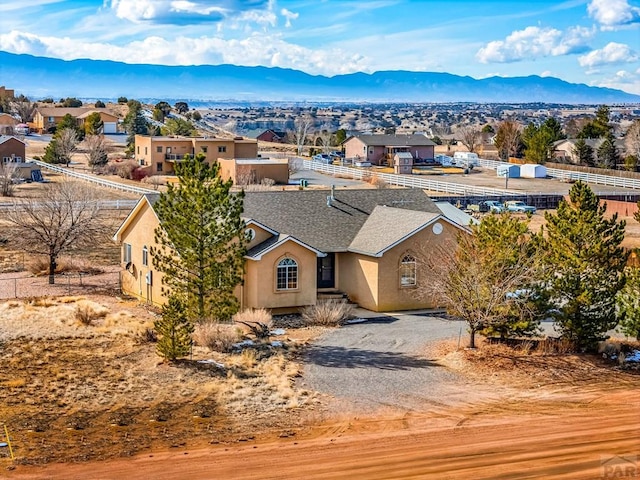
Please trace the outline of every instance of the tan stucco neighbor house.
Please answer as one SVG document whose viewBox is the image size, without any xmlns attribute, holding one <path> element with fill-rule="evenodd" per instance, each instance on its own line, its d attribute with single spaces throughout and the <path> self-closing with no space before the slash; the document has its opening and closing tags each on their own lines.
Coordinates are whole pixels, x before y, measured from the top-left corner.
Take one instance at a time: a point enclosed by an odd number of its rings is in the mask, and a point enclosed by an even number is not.
<svg viewBox="0 0 640 480">
<path fill-rule="evenodd" d="M 373 311 L 386 311 L 438 307 L 437 300 L 418 298 L 415 294 L 418 285 L 429 280 L 417 265 L 418 255 L 427 252 L 437 256 L 439 248 L 456 239 L 467 228 L 447 218 L 433 201 L 420 189 L 344 190 L 334 193 L 324 190 L 247 192 L 244 201 L 244 219 L 251 240 L 246 254 L 243 284 L 235 291 L 243 308 L 265 308 L 277 312 L 295 311 L 305 306 L 316 304 L 319 295 L 329 292 L 343 293 L 353 302 Z M 159 195 L 150 194 L 143 196 L 113 237 L 122 247 L 122 262 L 121 283 L 123 292 L 145 301 L 162 304 L 165 300 L 162 290 L 162 274 L 154 271 L 150 252 L 154 241 L 154 230 L 160 223 L 152 208 Z"/>
<path fill-rule="evenodd" d="M 204 155 L 205 161 L 209 163 L 223 159 L 256 159 L 258 155 L 258 145 L 256 140 L 250 140 L 239 137 L 233 138 L 161 136 L 135 135 L 134 155 L 137 162 L 142 166 L 150 166 L 150 175 L 157 175 L 174 174 L 174 164 L 183 160 L 186 154 L 192 158 L 199 154 Z"/>
<path fill-rule="evenodd" d="M 435 143 L 424 135 L 420 134 L 361 134 L 349 137 L 343 143 L 344 150 L 346 158 L 357 159 L 362 162 L 369 162 L 374 165 L 393 165 L 395 155 L 399 153 L 408 153 L 412 156 L 414 163 L 424 160 L 434 160 Z"/>
</svg>

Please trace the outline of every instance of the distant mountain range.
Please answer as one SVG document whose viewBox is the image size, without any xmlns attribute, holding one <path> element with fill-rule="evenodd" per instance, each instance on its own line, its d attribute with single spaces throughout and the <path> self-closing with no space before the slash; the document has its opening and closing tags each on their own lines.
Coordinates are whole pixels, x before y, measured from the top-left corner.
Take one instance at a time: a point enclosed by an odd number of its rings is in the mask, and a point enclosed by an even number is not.
<svg viewBox="0 0 640 480">
<path fill-rule="evenodd" d="M 618 90 L 570 83 L 553 77 L 493 77 L 480 79 L 443 73 L 400 71 L 381 71 L 370 74 L 358 73 L 330 77 L 311 75 L 291 69 L 227 65 L 179 66 L 148 65 L 94 60 L 65 60 L 0 52 L 0 84 L 35 98 L 72 96 L 82 98 L 96 98 L 107 99 L 116 97 L 199 100 L 285 101 L 398 102 L 490 102 L 529 103 L 534 102 L 574 104 L 623 103 L 639 103 L 640 96 Z"/>
</svg>

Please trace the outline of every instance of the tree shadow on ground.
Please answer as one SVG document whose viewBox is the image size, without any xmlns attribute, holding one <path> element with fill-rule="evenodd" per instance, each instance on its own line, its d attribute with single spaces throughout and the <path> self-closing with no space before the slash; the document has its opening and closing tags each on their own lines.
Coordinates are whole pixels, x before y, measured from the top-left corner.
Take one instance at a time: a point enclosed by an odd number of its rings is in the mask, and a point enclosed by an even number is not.
<svg viewBox="0 0 640 480">
<path fill-rule="evenodd" d="M 325 367 L 340 368 L 364 368 L 368 367 L 386 370 L 406 370 L 412 368 L 441 367 L 438 364 L 426 359 L 411 355 L 395 352 L 383 352 L 365 349 L 349 348 L 334 346 L 313 345 L 307 350 L 307 361 L 314 364 Z"/>
</svg>

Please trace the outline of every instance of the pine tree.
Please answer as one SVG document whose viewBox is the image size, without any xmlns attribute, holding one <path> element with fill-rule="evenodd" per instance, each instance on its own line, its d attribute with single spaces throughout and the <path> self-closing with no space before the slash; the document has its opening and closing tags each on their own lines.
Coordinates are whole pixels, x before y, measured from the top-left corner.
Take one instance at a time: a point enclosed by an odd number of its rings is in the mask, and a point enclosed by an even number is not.
<svg viewBox="0 0 640 480">
<path fill-rule="evenodd" d="M 553 314 L 563 336 L 575 342 L 578 348 L 587 349 L 594 347 L 597 341 L 604 339 L 607 331 L 615 327 L 618 321 L 615 305 L 616 294 L 624 286 L 624 269 L 628 255 L 620 245 L 624 238 L 625 224 L 614 215 L 609 219 L 605 218 L 606 205 L 600 205 L 598 198 L 585 183 L 577 182 L 569 192 L 570 202 L 561 201 L 556 214 L 546 213 L 547 231 L 545 242 L 548 293 L 550 301 L 556 306 Z"/>
<path fill-rule="evenodd" d="M 142 106 L 140 102 L 136 100 L 129 100 L 127 103 L 129 110 L 123 122 L 125 130 L 128 134 L 127 141 L 127 152 L 132 153 L 135 143 L 135 134 L 146 134 L 148 130 L 148 123 L 142 112 Z"/>
<path fill-rule="evenodd" d="M 573 151 L 574 156 L 578 159 L 578 164 L 593 167 L 595 166 L 594 150 L 591 146 L 586 143 L 585 139 L 581 139 L 583 138 L 577 140 L 574 146 Z"/>
<path fill-rule="evenodd" d="M 235 287 L 241 282 L 246 248 L 245 225 L 241 218 L 244 192 L 234 194 L 230 192 L 233 182 L 221 180 L 218 174 L 219 166 L 217 162 L 209 166 L 204 159 L 204 155 L 200 154 L 193 158 L 187 156 L 175 166 L 180 185 L 169 184 L 166 192 L 162 194 L 153 207 L 161 223 L 155 231 L 156 242 L 161 247 L 152 249 L 153 263 L 156 269 L 164 273 L 163 282 L 170 292 L 185 299 L 188 318 L 193 322 L 207 319 L 228 321 L 238 309 L 238 302 L 234 294 Z"/>
<path fill-rule="evenodd" d="M 618 163 L 620 159 L 618 151 L 615 145 L 615 139 L 611 133 L 608 133 L 602 143 L 598 149 L 597 153 L 598 157 L 598 161 L 601 168 L 616 169 Z"/>
<path fill-rule="evenodd" d="M 170 296 L 167 304 L 163 305 L 162 310 L 162 317 L 154 322 L 154 328 L 159 336 L 156 348 L 157 354 L 169 361 L 173 361 L 177 358 L 187 355 L 190 351 L 192 340 L 191 335 L 194 331 L 194 327 L 192 323 L 188 321 L 186 314 L 186 308 L 184 302 L 175 296 Z"/>
<path fill-rule="evenodd" d="M 620 330 L 626 335 L 634 338 L 640 341 L 640 270 L 636 267 L 628 267 L 626 270 L 626 282 L 624 288 L 618 293 L 617 300 L 617 306 L 620 319 Z"/>
</svg>

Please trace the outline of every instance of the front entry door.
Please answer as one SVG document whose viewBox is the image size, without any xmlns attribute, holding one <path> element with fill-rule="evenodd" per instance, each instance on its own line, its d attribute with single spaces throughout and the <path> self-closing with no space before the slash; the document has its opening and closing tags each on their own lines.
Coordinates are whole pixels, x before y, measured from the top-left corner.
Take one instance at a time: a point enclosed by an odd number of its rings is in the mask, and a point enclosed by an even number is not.
<svg viewBox="0 0 640 480">
<path fill-rule="evenodd" d="M 317 260 L 318 265 L 317 288 L 335 288 L 335 253 L 327 253 L 326 257 L 319 257 Z"/>
</svg>

